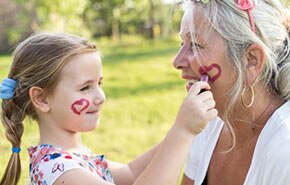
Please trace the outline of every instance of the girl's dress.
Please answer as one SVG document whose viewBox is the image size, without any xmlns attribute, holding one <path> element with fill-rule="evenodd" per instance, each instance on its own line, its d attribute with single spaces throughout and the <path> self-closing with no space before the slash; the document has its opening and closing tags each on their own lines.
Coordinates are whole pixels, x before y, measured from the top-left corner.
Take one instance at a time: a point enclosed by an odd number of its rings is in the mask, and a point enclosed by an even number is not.
<svg viewBox="0 0 290 185">
<path fill-rule="evenodd" d="M 106 181 L 112 182 L 113 184 L 113 179 L 104 156 L 105 155 L 95 155 L 88 149 L 86 149 L 90 151 L 91 155 L 86 155 L 82 154 L 72 153 L 65 151 L 60 148 L 51 145 L 45 144 L 41 144 L 43 145 L 29 147 L 28 150 L 30 158 L 30 176 L 32 185 L 52 185 L 56 180 L 59 177 L 64 173 L 70 170 L 75 169 L 83 169 L 89 172 L 102 178 Z"/>
</svg>

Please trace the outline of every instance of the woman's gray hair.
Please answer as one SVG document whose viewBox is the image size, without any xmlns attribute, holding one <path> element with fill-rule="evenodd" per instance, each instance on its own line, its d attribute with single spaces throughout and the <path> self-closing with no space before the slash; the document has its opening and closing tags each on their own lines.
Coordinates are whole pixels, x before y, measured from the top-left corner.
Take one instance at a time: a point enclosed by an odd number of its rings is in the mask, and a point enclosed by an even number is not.
<svg viewBox="0 0 290 185">
<path fill-rule="evenodd" d="M 215 31 L 223 38 L 227 45 L 227 54 L 230 59 L 232 65 L 236 71 L 236 82 L 230 93 L 230 98 L 227 103 L 226 109 L 223 116 L 224 120 L 232 131 L 233 139 L 233 143 L 235 143 L 235 138 L 233 130 L 228 119 L 232 113 L 234 106 L 240 97 L 241 91 L 244 86 L 245 72 L 245 68 L 242 59 L 243 54 L 246 48 L 253 43 L 255 43 L 262 47 L 265 53 L 265 65 L 261 75 L 255 80 L 264 83 L 269 93 L 278 96 L 286 101 L 290 99 L 290 47 L 289 36 L 290 20 L 289 11 L 286 7 L 286 2 L 282 2 L 279 0 L 260 0 L 256 1 L 256 6 L 251 10 L 256 30 L 256 34 L 252 31 L 249 17 L 246 11 L 240 9 L 235 0 L 209 0 L 209 2 L 205 4 L 201 2 L 190 1 L 184 4 L 185 12 L 191 14 L 191 20 L 187 23 L 193 40 L 194 40 L 194 16 L 197 12 L 195 7 L 199 7 L 197 11 L 203 15 L 203 21 L 208 28 L 204 31 Z"/>
</svg>

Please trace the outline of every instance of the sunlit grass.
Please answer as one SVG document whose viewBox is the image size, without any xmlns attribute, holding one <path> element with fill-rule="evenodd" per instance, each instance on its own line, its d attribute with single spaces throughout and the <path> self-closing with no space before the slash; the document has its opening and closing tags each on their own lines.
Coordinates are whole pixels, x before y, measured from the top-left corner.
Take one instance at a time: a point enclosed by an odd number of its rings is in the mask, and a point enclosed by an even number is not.
<svg viewBox="0 0 290 185">
<path fill-rule="evenodd" d="M 178 41 L 147 41 L 141 38 L 135 38 L 130 40 L 124 37 L 121 43 L 106 39 L 98 40 L 97 43 L 103 54 L 103 87 L 106 94 L 107 100 L 103 107 L 101 121 L 99 127 L 94 131 L 83 135 L 83 142 L 96 153 L 100 153 L 105 154 L 108 159 L 123 162 L 128 162 L 142 152 L 148 149 L 153 145 L 157 143 L 163 138 L 173 122 L 174 122 L 175 116 L 185 94 L 184 89 L 184 83 L 180 78 L 179 72 L 172 67 L 172 60 L 178 49 Z M 27 184 L 28 180 L 28 167 L 29 161 L 26 149 L 28 146 L 37 144 L 38 140 L 38 128 L 36 123 L 25 123 L 25 132 L 22 141 L 22 150 L 21 154 L 22 162 L 22 175 L 20 184 Z M 11 153 L 11 146 L 5 138 L 3 127 L 0 125 L 0 174 L 2 175 Z M 9 57 L 0 57 L 0 80 L 7 76 L 11 58 Z"/>
</svg>

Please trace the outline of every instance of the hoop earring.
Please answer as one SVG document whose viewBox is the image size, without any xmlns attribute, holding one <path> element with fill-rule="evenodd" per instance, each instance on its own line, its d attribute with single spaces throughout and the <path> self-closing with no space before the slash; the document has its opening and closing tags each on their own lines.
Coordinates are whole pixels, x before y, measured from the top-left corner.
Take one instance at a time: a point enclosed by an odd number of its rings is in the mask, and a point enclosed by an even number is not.
<svg viewBox="0 0 290 185">
<path fill-rule="evenodd" d="M 249 89 L 250 87 L 251 93 L 251 100 L 249 104 L 247 105 L 245 102 L 244 96 L 245 92 L 247 86 L 245 86 L 243 89 L 241 96 L 242 105 L 246 108 L 248 108 L 252 106 L 254 102 L 255 96 L 254 90 L 252 86 L 250 85 L 248 85 Z"/>
</svg>

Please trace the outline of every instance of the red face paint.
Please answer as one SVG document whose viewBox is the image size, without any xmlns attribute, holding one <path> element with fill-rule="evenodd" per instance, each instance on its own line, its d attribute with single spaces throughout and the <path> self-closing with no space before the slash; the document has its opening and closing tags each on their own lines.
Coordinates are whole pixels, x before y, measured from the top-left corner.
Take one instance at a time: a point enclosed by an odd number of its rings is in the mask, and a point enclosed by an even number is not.
<svg viewBox="0 0 290 185">
<path fill-rule="evenodd" d="M 89 102 L 87 99 L 83 98 L 81 98 L 81 99 L 74 102 L 71 106 L 71 110 L 76 114 L 80 115 L 82 111 L 83 111 L 88 108 L 90 103 Z"/>
<path fill-rule="evenodd" d="M 199 71 L 201 75 L 208 75 L 209 77 L 209 81 L 212 82 L 213 82 L 219 78 L 221 74 L 221 69 L 219 65 L 215 63 L 211 64 L 210 66 L 206 66 L 204 65 L 199 68 Z M 210 74 L 212 75 L 209 75 Z"/>
</svg>

